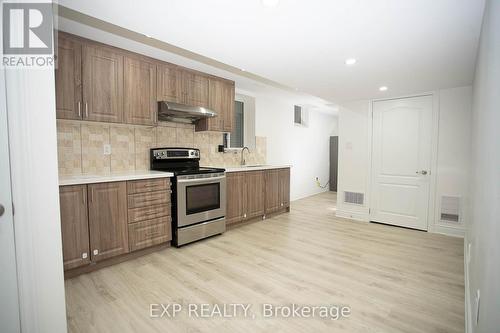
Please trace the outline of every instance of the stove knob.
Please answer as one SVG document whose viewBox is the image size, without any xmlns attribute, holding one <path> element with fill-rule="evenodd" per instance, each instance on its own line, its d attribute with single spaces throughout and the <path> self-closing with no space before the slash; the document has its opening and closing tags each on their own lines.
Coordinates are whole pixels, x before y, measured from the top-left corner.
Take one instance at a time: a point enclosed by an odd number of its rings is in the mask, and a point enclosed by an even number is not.
<svg viewBox="0 0 500 333">
<path fill-rule="evenodd" d="M 190 151 L 190 154 L 191 156 L 195 154 L 195 152 L 194 151 Z"/>
</svg>

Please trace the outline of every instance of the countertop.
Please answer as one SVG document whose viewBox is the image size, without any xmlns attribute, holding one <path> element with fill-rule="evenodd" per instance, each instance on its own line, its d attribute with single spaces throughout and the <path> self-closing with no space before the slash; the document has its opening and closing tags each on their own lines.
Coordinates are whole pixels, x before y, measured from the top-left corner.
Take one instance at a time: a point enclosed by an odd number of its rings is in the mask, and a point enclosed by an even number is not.
<svg viewBox="0 0 500 333">
<path fill-rule="evenodd" d="M 289 165 L 260 165 L 254 166 L 251 165 L 247 166 L 227 167 L 222 166 L 218 168 L 224 168 L 228 173 L 233 172 L 238 172 L 253 171 L 264 170 L 275 169 L 290 168 L 293 166 Z"/>
<path fill-rule="evenodd" d="M 88 184 L 95 183 L 113 182 L 120 181 L 135 180 L 148 179 L 159 178 L 174 177 L 173 173 L 168 172 L 154 171 L 133 171 L 135 172 L 121 173 L 115 173 L 107 175 L 89 175 L 67 176 L 63 176 L 59 177 L 59 186 L 70 185 Z"/>
</svg>

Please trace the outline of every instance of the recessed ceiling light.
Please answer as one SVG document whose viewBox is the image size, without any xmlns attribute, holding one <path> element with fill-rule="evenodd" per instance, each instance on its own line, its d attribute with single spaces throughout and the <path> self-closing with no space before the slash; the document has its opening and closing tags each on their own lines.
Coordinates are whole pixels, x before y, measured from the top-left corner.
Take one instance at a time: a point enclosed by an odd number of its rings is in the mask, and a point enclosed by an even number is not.
<svg viewBox="0 0 500 333">
<path fill-rule="evenodd" d="M 246 70 L 242 68 L 241 71 L 243 72 L 247 71 Z"/>
<path fill-rule="evenodd" d="M 144 36 L 148 38 L 152 38 L 152 36 L 148 34 L 144 34 Z"/>
<path fill-rule="evenodd" d="M 345 60 L 345 64 L 349 66 L 352 65 L 353 65 L 358 61 L 354 58 L 349 58 Z"/>
<path fill-rule="evenodd" d="M 261 0 L 262 5 L 266 7 L 275 7 L 279 4 L 280 0 Z"/>
<path fill-rule="evenodd" d="M 386 86 L 381 86 L 380 88 L 379 86 L 379 91 L 387 91 L 388 89 L 388 87 Z"/>
</svg>

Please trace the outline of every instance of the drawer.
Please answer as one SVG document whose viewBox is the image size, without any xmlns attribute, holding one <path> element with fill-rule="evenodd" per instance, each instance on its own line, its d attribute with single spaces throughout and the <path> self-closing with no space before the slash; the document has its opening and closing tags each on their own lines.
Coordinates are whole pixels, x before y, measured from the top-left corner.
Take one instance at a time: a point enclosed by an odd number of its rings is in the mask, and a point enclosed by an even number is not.
<svg viewBox="0 0 500 333">
<path fill-rule="evenodd" d="M 172 239 L 171 234 L 171 217 L 164 217 L 157 219 L 149 220 L 132 224 L 129 224 L 129 245 L 130 251 L 134 251 L 169 241 Z"/>
<path fill-rule="evenodd" d="M 143 207 L 130 209 L 128 211 L 128 219 L 129 223 L 133 223 L 146 220 L 155 219 L 160 217 L 169 216 L 171 215 L 171 206 L 169 202 L 168 204 L 164 204 L 152 206 Z"/>
<path fill-rule="evenodd" d="M 168 203 L 170 202 L 170 190 L 161 190 L 163 191 L 149 192 L 141 193 L 128 195 L 128 208 L 136 208 Z"/>
<path fill-rule="evenodd" d="M 149 192 L 165 190 L 170 189 L 170 178 L 158 178 L 156 179 L 147 179 L 143 180 L 127 181 L 127 193 L 130 194 Z"/>
</svg>

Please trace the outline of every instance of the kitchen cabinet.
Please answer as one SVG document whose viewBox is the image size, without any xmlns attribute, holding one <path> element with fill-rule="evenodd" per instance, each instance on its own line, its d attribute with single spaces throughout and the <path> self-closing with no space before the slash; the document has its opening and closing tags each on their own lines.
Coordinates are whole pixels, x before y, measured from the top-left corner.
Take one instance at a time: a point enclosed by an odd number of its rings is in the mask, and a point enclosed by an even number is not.
<svg viewBox="0 0 500 333">
<path fill-rule="evenodd" d="M 60 211 L 64 269 L 66 270 L 90 264 L 89 235 L 88 214 L 87 205 L 87 185 L 76 185 L 74 186 L 66 186 L 60 187 Z"/>
<path fill-rule="evenodd" d="M 244 219 L 245 207 L 245 174 L 242 172 L 236 172 L 232 173 L 226 173 L 226 196 L 227 200 L 226 213 L 226 224 L 231 224 L 240 221 Z"/>
<path fill-rule="evenodd" d="M 125 122 L 130 124 L 147 125 L 153 125 L 156 121 L 156 113 L 158 108 L 156 98 L 157 91 L 156 64 L 147 58 L 143 57 L 127 56 L 124 63 L 124 114 Z"/>
<path fill-rule="evenodd" d="M 84 119 L 88 120 L 108 122 L 123 122 L 123 71 L 124 55 L 113 48 L 94 43 L 85 43 L 83 49 L 83 83 Z"/>
<path fill-rule="evenodd" d="M 182 88 L 182 71 L 176 66 L 171 64 L 163 63 L 159 63 L 157 66 L 157 101 L 166 101 L 180 103 L 184 102 L 184 94 Z"/>
<path fill-rule="evenodd" d="M 267 214 L 279 211 L 285 209 L 289 209 L 290 199 L 290 168 L 285 168 L 283 169 L 277 169 L 267 170 L 266 173 L 265 197 L 266 197 L 265 213 Z"/>
<path fill-rule="evenodd" d="M 245 172 L 245 218 L 249 219 L 254 217 L 263 216 L 265 213 L 265 175 L 264 171 L 253 171 L 251 172 Z"/>
<path fill-rule="evenodd" d="M 226 195 L 227 199 L 226 216 L 226 224 L 230 224 L 257 217 L 264 216 L 265 212 L 265 197 L 264 193 L 265 187 L 265 175 L 264 171 L 248 171 L 244 172 L 232 172 L 226 174 Z"/>
<path fill-rule="evenodd" d="M 196 72 L 192 72 L 188 70 L 183 70 L 182 73 L 183 95 L 184 95 L 183 103 L 192 106 L 209 107 L 209 81 L 208 77 Z"/>
<path fill-rule="evenodd" d="M 130 251 L 134 251 L 155 245 L 168 242 L 172 239 L 171 228 L 171 193 L 170 189 L 171 185 L 169 179 L 163 178 L 157 179 L 127 181 L 128 205 L 128 225 L 129 245 Z"/>
<path fill-rule="evenodd" d="M 217 112 L 217 117 L 200 120 L 196 125 L 196 131 L 205 131 L 207 130 L 212 131 L 231 132 L 233 127 L 234 107 L 234 100 L 235 96 L 234 87 L 234 82 L 216 78 L 211 78 L 209 84 L 209 108 Z"/>
<path fill-rule="evenodd" d="M 90 245 L 93 263 L 99 261 L 129 252 L 128 239 L 127 210 L 127 191 L 126 182 L 113 182 L 109 183 L 88 184 L 89 208 Z"/>
<path fill-rule="evenodd" d="M 56 103 L 56 114 L 57 118 L 66 119 L 82 119 L 82 43 L 75 39 L 66 37 L 67 35 L 59 33 L 58 38 L 57 67 L 55 71 Z"/>
</svg>

